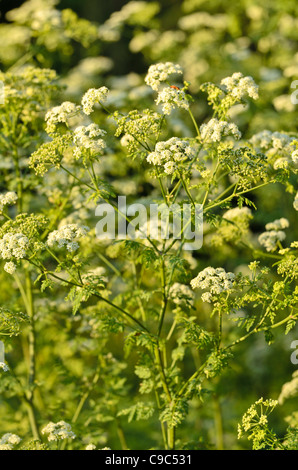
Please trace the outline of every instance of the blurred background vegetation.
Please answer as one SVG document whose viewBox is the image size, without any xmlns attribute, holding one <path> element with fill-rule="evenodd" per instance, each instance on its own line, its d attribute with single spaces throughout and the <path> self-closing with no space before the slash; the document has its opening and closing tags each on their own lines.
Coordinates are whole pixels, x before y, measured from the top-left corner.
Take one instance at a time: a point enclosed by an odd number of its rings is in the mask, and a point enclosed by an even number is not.
<svg viewBox="0 0 298 470">
<path fill-rule="evenodd" d="M 234 117 L 242 131 L 248 136 L 263 129 L 297 132 L 297 108 L 291 102 L 291 83 L 298 78 L 298 4 L 296 0 L 241 0 L 234 2 L 227 0 L 163 0 L 152 2 L 111 0 L 107 1 L 82 0 L 32 0 L 28 2 L 6 1 L 1 0 L 0 43 L 0 69 L 11 70 L 28 63 L 55 69 L 68 87 L 66 94 L 73 99 L 78 98 L 88 87 L 106 85 L 112 88 L 113 104 L 131 109 L 135 103 L 142 103 L 143 108 L 152 104 L 152 94 L 143 84 L 142 77 L 151 63 L 169 61 L 180 63 L 184 67 L 186 80 L 191 83 L 190 91 L 198 99 L 194 111 L 198 121 L 204 120 L 209 112 L 205 98 L 199 91 L 200 84 L 209 81 L 217 83 L 224 77 L 238 71 L 252 76 L 260 86 L 260 100 L 245 110 L 236 108 Z M 274 346 L 268 347 L 263 337 L 253 338 L 246 344 L 239 347 L 238 354 L 230 369 L 216 385 L 216 395 L 220 396 L 224 422 L 214 422 L 213 408 L 203 408 L 189 415 L 188 426 L 213 444 L 223 424 L 225 445 L 229 448 L 237 448 L 235 426 L 248 406 L 261 396 L 276 398 L 284 382 L 288 381 L 295 368 L 290 361 L 290 344 L 297 336 L 297 330 L 286 337 L 277 336 Z M 60 307 L 51 326 L 45 305 L 40 305 L 40 315 L 44 314 L 50 342 L 43 344 L 42 329 L 38 345 L 41 362 L 47 362 L 51 356 L 58 370 L 49 380 L 47 368 L 40 376 L 46 382 L 49 390 L 61 379 L 58 389 L 59 400 L 45 405 L 49 410 L 49 417 L 76 394 L 76 384 L 80 384 L 83 366 L 78 358 L 71 358 L 72 345 L 64 348 L 67 365 L 60 363 L 61 343 L 71 345 L 76 327 L 68 316 L 67 308 Z M 264 224 L 283 215 L 290 220 L 292 232 L 288 241 L 297 240 L 297 220 L 292 209 L 292 196 L 276 185 L 257 192 L 253 199 L 259 208 L 252 229 L 255 234 L 263 230 Z M 217 265 L 229 257 L 228 271 L 250 261 L 248 253 L 234 247 L 225 247 L 211 256 L 207 247 L 200 256 Z M 11 399 L 10 410 L 2 403 L 0 431 L 16 431 L 15 425 L 26 428 Z M 142 425 L 134 423 L 127 428 L 130 445 L 134 448 L 143 448 Z M 289 402 L 273 417 L 273 423 L 281 434 L 286 427 L 283 418 L 295 409 L 295 403 Z M 55 8 L 59 10 L 72 9 L 79 17 L 66 14 L 62 24 L 60 17 L 54 14 Z M 4 278 L 2 284 L 1 302 L 5 303 L 9 293 L 5 290 L 6 282 Z M 122 346 L 114 343 L 108 345 L 117 356 Z M 176 127 L 181 134 L 189 132 L 180 121 Z M 60 331 L 59 346 L 54 346 L 58 326 Z M 70 385 L 66 392 L 62 385 L 66 376 Z M 133 385 L 135 378 L 131 369 L 129 379 Z M 90 22 L 80 23 L 77 18 L 84 18 Z M 108 443 L 117 448 L 118 441 Z M 73 407 L 68 403 L 65 414 Z M 53 12 L 47 16 L 44 11 Z"/>
<path fill-rule="evenodd" d="M 298 74 L 297 32 L 298 20 L 298 6 L 296 0 L 278 1 L 263 0 L 262 4 L 256 0 L 242 0 L 236 3 L 225 0 L 188 0 L 136 1 L 130 2 L 114 0 L 107 2 L 68 0 L 33 0 L 22 2 L 1 0 L 1 21 L 6 23 L 0 29 L 3 44 L 0 51 L 0 62 L 5 70 L 18 60 L 33 60 L 36 65 L 53 68 L 66 77 L 70 90 L 81 93 L 91 81 L 94 85 L 111 81 L 112 76 L 132 76 L 125 86 L 135 86 L 138 80 L 131 74 L 144 74 L 151 63 L 170 60 L 178 62 L 185 68 L 186 78 L 191 84 L 191 92 L 197 93 L 201 83 L 208 81 L 218 82 L 224 77 L 230 75 L 236 70 L 246 75 L 252 75 L 260 86 L 261 98 L 248 115 L 241 116 L 242 121 L 253 133 L 265 125 L 268 129 L 291 131 L 295 129 L 295 108 L 290 99 L 292 82 Z M 71 9 L 81 18 L 88 19 L 91 23 L 79 24 L 69 16 L 59 23 L 59 19 L 51 14 L 56 7 L 61 11 Z M 196 111 L 199 118 L 205 118 L 206 107 L 203 102 Z M 48 20 L 39 12 L 48 10 Z M 20 6 L 20 10 L 12 10 Z"/>
</svg>

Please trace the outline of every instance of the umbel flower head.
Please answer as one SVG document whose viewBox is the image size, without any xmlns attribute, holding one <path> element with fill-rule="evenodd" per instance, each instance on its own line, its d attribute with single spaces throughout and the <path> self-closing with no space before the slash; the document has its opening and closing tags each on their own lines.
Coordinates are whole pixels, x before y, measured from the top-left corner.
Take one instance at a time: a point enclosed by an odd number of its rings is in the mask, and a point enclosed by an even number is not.
<svg viewBox="0 0 298 470">
<path fill-rule="evenodd" d="M 251 406 L 243 416 L 241 424 L 238 425 L 238 439 L 242 438 L 248 432 L 248 439 L 253 441 L 253 447 L 255 450 L 264 448 L 269 436 L 272 440 L 273 435 L 271 431 L 269 431 L 268 426 L 268 417 L 276 407 L 278 405 L 278 401 L 270 399 L 265 400 L 261 397 L 256 403 Z"/>
<path fill-rule="evenodd" d="M 251 76 L 243 76 L 243 74 L 239 72 L 235 72 L 231 77 L 227 77 L 222 80 L 221 84 L 226 90 L 230 94 L 238 101 L 242 100 L 247 94 L 251 98 L 255 100 L 259 99 L 258 87 Z"/>
<path fill-rule="evenodd" d="M 233 123 L 229 123 L 225 121 L 220 121 L 216 118 L 212 118 L 207 124 L 203 124 L 200 128 L 201 135 L 202 139 L 208 142 L 221 142 L 222 137 L 230 135 L 234 136 L 234 138 L 238 140 L 241 138 L 241 134 L 237 126 Z"/>
<path fill-rule="evenodd" d="M 285 133 L 276 131 L 274 132 L 268 130 L 264 130 L 252 136 L 250 140 L 251 143 L 254 147 L 259 149 L 269 155 L 273 155 L 284 156 L 288 158 L 291 153 L 291 159 L 294 164 L 295 162 L 295 155 L 297 152 L 297 150 L 293 152 L 293 144 L 295 149 L 295 143 L 297 140 L 293 137 Z"/>
<path fill-rule="evenodd" d="M 0 241 L 0 254 L 3 259 L 21 259 L 26 257 L 26 254 L 29 247 L 29 239 L 22 233 L 6 233 Z"/>
<path fill-rule="evenodd" d="M 77 239 L 86 235 L 90 228 L 86 226 L 80 226 L 76 224 L 68 224 L 50 233 L 47 240 L 48 246 L 52 247 L 57 244 L 59 249 L 60 248 L 66 247 L 69 252 L 73 252 L 77 250 L 79 246 Z"/>
<path fill-rule="evenodd" d="M 9 274 L 11 274 L 11 275 L 15 273 L 16 269 L 16 267 L 15 263 L 11 262 L 6 262 L 4 266 L 4 270 Z"/>
<path fill-rule="evenodd" d="M 287 400 L 291 398 L 294 398 L 298 396 L 298 371 L 295 371 L 292 376 L 292 380 L 288 382 L 286 382 L 283 386 L 279 397 L 278 400 L 281 405 Z"/>
<path fill-rule="evenodd" d="M 235 279 L 235 274 L 230 272 L 227 273 L 223 268 L 218 268 L 208 267 L 199 273 L 197 277 L 192 280 L 190 284 L 193 289 L 198 288 L 203 289 L 208 291 L 203 293 L 201 298 L 205 302 L 212 302 L 216 296 L 224 292 L 231 291 L 234 285 L 233 282 Z"/>
<path fill-rule="evenodd" d="M 145 78 L 146 84 L 150 86 L 154 91 L 158 91 L 161 83 L 166 81 L 170 75 L 177 74 L 182 74 L 183 72 L 181 66 L 177 64 L 170 62 L 162 63 L 155 64 L 150 66 L 147 74 Z"/>
<path fill-rule="evenodd" d="M 49 135 L 54 134 L 59 123 L 63 123 L 69 126 L 69 122 L 71 117 L 75 116 L 78 111 L 78 107 L 73 103 L 68 101 L 63 103 L 59 106 L 57 106 L 48 111 L 45 117 L 46 124 L 46 131 Z"/>
<path fill-rule="evenodd" d="M 224 213 L 222 219 L 221 224 L 214 235 L 212 235 L 211 241 L 213 245 L 221 246 L 225 242 L 232 242 L 237 243 L 241 242 L 244 236 L 248 235 L 249 231 L 249 221 L 253 218 L 251 209 L 247 207 L 236 207 L 231 209 L 230 209 Z"/>
<path fill-rule="evenodd" d="M 92 155 L 97 155 L 102 153 L 106 146 L 105 141 L 99 137 L 104 137 L 107 132 L 99 128 L 96 124 L 93 123 L 88 126 L 80 126 L 75 129 L 74 134 L 74 143 L 76 146 L 74 153 L 77 159 L 81 156 L 84 149 L 86 149 L 91 152 Z"/>
<path fill-rule="evenodd" d="M 0 442 L 0 450 L 13 450 L 14 446 L 18 445 L 21 441 L 21 439 L 18 435 L 9 433 L 6 434 L 1 437 Z"/>
<path fill-rule="evenodd" d="M 83 111 L 86 115 L 90 115 L 94 110 L 94 107 L 96 103 L 103 103 L 106 101 L 109 91 L 107 87 L 102 87 L 98 89 L 93 88 L 88 90 L 85 94 L 82 99 L 82 105 Z"/>
<path fill-rule="evenodd" d="M 273 230 L 281 230 L 285 229 L 289 227 L 289 222 L 286 218 L 282 218 L 266 224 L 264 228 L 268 231 Z"/>
<path fill-rule="evenodd" d="M 14 192 L 8 192 L 4 194 L 0 194 L 0 212 L 2 212 L 5 206 L 8 206 L 16 204 L 18 197 L 16 193 Z"/>
<path fill-rule="evenodd" d="M 157 166 L 164 166 L 164 172 L 169 175 L 174 173 L 180 163 L 193 158 L 195 153 L 193 149 L 187 141 L 174 137 L 166 141 L 161 141 L 156 144 L 155 151 L 150 153 L 147 157 L 148 162 Z"/>
<path fill-rule="evenodd" d="M 266 251 L 271 252 L 273 251 L 278 247 L 276 246 L 286 238 L 286 233 L 282 230 L 289 227 L 289 222 L 286 218 L 282 218 L 274 221 L 274 222 L 266 224 L 265 229 L 267 231 L 261 234 L 258 239 L 260 244 L 266 248 Z"/>
<path fill-rule="evenodd" d="M 30 242 L 28 238 L 22 233 L 12 233 L 8 232 L 10 233 L 6 233 L 0 241 L 0 256 L 6 260 L 11 260 L 4 264 L 4 270 L 8 273 L 12 275 L 16 270 L 16 265 L 14 261 L 22 259 L 26 257 L 28 251 L 30 246 Z"/>
<path fill-rule="evenodd" d="M 169 292 L 170 296 L 172 302 L 179 306 L 183 307 L 192 305 L 194 301 L 194 293 L 189 286 L 176 282 L 171 287 Z"/>
<path fill-rule="evenodd" d="M 88 444 L 85 450 L 90 451 L 96 450 L 96 446 L 93 444 Z"/>
<path fill-rule="evenodd" d="M 76 437 L 75 433 L 72 430 L 71 425 L 67 423 L 65 421 L 61 421 L 57 423 L 50 422 L 41 431 L 43 435 L 46 434 L 48 435 L 48 440 L 49 442 L 53 441 L 57 441 L 67 439 L 75 439 Z"/>
<path fill-rule="evenodd" d="M 189 102 L 186 94 L 184 90 L 177 88 L 167 87 L 160 91 L 156 100 L 156 105 L 162 104 L 162 112 L 166 115 L 170 115 L 173 110 L 177 108 L 181 108 L 189 111 Z"/>
<path fill-rule="evenodd" d="M 298 163 L 298 150 L 295 150 L 293 153 L 292 151 L 291 158 L 293 162 L 293 163 L 297 165 Z"/>
</svg>

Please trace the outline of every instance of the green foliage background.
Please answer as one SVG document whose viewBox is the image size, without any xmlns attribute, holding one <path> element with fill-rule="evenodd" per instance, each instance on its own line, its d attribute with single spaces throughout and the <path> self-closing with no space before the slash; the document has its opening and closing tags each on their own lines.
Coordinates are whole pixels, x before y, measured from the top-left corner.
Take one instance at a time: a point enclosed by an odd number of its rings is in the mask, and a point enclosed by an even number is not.
<svg viewBox="0 0 298 470">
<path fill-rule="evenodd" d="M 69 26 L 70 33 L 66 37 L 59 30 L 56 37 L 51 31 L 31 33 L 30 17 L 22 21 L 4 13 L 21 4 L 1 1 L 2 20 L 0 31 L 3 44 L 0 50 L 0 66 L 3 71 L 14 70 L 17 64 L 27 63 L 56 70 L 68 88 L 55 97 L 54 103 L 61 102 L 61 96 L 76 100 L 90 87 L 107 86 L 115 91 L 113 97 L 115 106 L 120 103 L 128 110 L 141 100 L 144 109 L 152 100 L 152 96 L 143 90 L 141 77 L 152 63 L 170 61 L 181 64 L 185 71 L 185 79 L 190 82 L 190 93 L 196 97 L 195 116 L 200 123 L 210 114 L 204 94 L 198 89 L 203 82 L 219 83 L 221 79 L 238 71 L 252 76 L 260 86 L 260 99 L 234 118 L 247 138 L 262 129 L 276 131 L 297 132 L 297 106 L 290 104 L 291 82 L 298 78 L 298 3 L 294 0 L 241 0 L 234 2 L 227 0 L 196 0 L 148 2 L 148 15 L 124 18 L 118 29 L 119 37 L 111 41 L 96 31 L 128 1 L 62 0 L 57 6 L 60 10 L 69 8 L 96 25 L 95 30 L 88 24 Z M 75 427 L 76 433 L 84 437 L 86 443 L 92 440 L 115 449 L 121 446 L 122 431 L 103 411 L 107 403 L 113 409 L 114 393 L 122 398 L 122 404 L 129 406 L 140 382 L 134 373 L 138 357 L 133 355 L 127 365 L 121 360 L 125 337 L 121 332 L 111 337 L 96 330 L 92 338 L 82 317 L 88 314 L 88 305 L 74 317 L 66 300 L 63 288 L 53 298 L 43 295 L 37 302 L 37 380 L 45 393 L 36 397 L 42 421 L 64 419 L 68 422 L 96 370 L 100 370 L 97 388 L 91 391 L 89 398 Z M 286 337 L 277 334 L 274 343 L 268 347 L 264 336 L 253 337 L 239 347 L 237 355 L 223 375 L 216 380 L 210 397 L 199 405 L 195 402 L 184 426 L 182 440 L 190 431 L 195 440 L 202 439 L 201 447 L 219 447 L 223 435 L 225 448 L 242 449 L 249 445 L 245 441 L 237 442 L 236 426 L 245 410 L 261 396 L 277 398 L 283 385 L 297 368 L 290 362 L 291 342 L 298 338 L 297 328 Z M 287 238 L 288 243 L 297 239 L 298 221 L 292 207 L 293 195 L 286 192 L 283 186 L 278 184 L 255 192 L 251 199 L 258 207 L 251 229 L 255 235 L 263 231 L 264 225 L 282 215 L 290 221 L 291 230 Z M 17 431 L 19 435 L 29 435 L 28 419 L 17 398 L 9 390 L 8 379 L 2 377 L 0 384 L 0 434 Z M 196 256 L 198 262 L 223 267 L 229 272 L 251 261 L 249 251 L 228 244 L 214 251 L 204 247 Z M 126 441 L 131 449 L 141 449 L 156 445 L 159 431 L 154 420 L 125 422 Z M 152 189 L 149 182 L 138 173 L 136 163 L 119 161 L 113 156 L 103 175 L 113 183 L 124 176 L 132 179 L 138 188 L 138 197 L 146 197 Z M 25 335 L 7 341 L 7 353 L 21 378 L 25 376 L 26 366 L 24 359 L 28 353 Z M 9 277 L 1 270 L 0 304 L 20 305 L 19 293 L 11 290 Z M 276 411 L 271 421 L 280 436 L 287 426 L 283 419 L 296 409 L 296 403 L 294 399 Z M 89 71 L 84 58 L 103 56 L 97 70 Z M 31 202 L 30 210 L 41 209 L 46 199 L 37 198 Z M 186 377 L 192 374 L 193 358 L 189 357 L 184 366 Z M 118 381 L 116 393 L 108 381 L 126 375 L 127 381 Z M 205 310 L 202 315 L 205 323 L 212 331 L 213 321 Z M 94 354 L 94 349 L 106 352 L 99 365 Z M 83 250 L 100 262 L 100 253 L 89 253 L 87 243 Z M 109 362 L 109 350 L 120 361 L 116 365 Z M 186 17 L 203 12 L 205 16 L 196 16 L 189 26 Z M 177 120 L 178 133 L 183 131 L 183 122 Z M 40 184 L 29 180 L 29 190 Z M 0 181 L 1 192 L 5 190 L 6 182 Z"/>
</svg>

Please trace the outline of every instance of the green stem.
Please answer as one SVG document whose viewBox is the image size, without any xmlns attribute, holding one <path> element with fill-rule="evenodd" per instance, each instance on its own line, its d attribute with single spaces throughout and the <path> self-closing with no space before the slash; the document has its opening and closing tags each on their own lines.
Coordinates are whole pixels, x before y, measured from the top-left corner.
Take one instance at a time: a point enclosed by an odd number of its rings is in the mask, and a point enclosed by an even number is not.
<svg viewBox="0 0 298 470">
<path fill-rule="evenodd" d="M 169 449 L 171 450 L 175 450 L 175 439 L 176 431 L 175 427 L 169 427 L 168 430 L 168 441 Z"/>
<path fill-rule="evenodd" d="M 86 402 L 91 392 L 94 388 L 98 381 L 100 377 L 99 371 L 98 373 L 97 371 L 88 389 L 83 395 L 77 407 L 72 419 L 72 424 L 75 424 L 77 421 Z M 61 445 L 61 450 L 65 450 L 68 440 L 64 440 L 62 444 Z"/>
<path fill-rule="evenodd" d="M 189 108 L 188 112 L 189 112 L 191 118 L 194 125 L 195 129 L 197 133 L 198 138 L 201 139 L 201 135 L 198 125 L 194 116 L 190 108 Z"/>
<path fill-rule="evenodd" d="M 164 444 L 165 450 L 168 450 L 168 446 L 166 430 L 165 425 L 163 422 L 160 422 L 162 435 Z M 159 413 L 161 410 L 162 409 L 160 399 L 157 391 L 155 388 L 155 393 L 156 401 Z"/>
<path fill-rule="evenodd" d="M 167 336 L 166 341 L 168 342 L 171 338 L 173 334 L 177 324 L 177 322 L 176 317 L 172 324 L 171 328 Z"/>
<path fill-rule="evenodd" d="M 29 420 L 32 432 L 34 439 L 40 440 L 40 434 L 39 434 L 36 416 L 36 412 L 34 404 L 34 393 L 36 370 L 36 346 L 35 327 L 34 310 L 34 306 L 31 280 L 29 271 L 26 274 L 27 308 L 27 312 L 30 318 L 30 322 L 28 338 L 29 348 L 29 360 L 28 383 L 27 406 Z"/>
<path fill-rule="evenodd" d="M 100 377 L 99 372 L 97 372 L 94 377 L 91 385 L 88 389 L 83 395 L 80 401 L 72 419 L 72 423 L 74 424 L 76 423 L 87 400 L 91 392 L 97 383 Z"/>
<path fill-rule="evenodd" d="M 167 381 L 161 357 L 161 354 L 159 344 L 156 344 L 154 348 L 154 353 L 157 367 L 160 373 L 161 382 L 162 382 L 163 389 L 166 395 L 168 403 L 170 404 L 172 403 L 172 399 L 170 391 L 168 387 Z"/>
<path fill-rule="evenodd" d="M 18 208 L 18 212 L 21 213 L 23 212 L 23 187 L 22 176 L 19 164 L 19 160 L 18 149 L 19 148 L 15 147 L 13 156 L 15 168 L 17 185 L 17 193 L 18 199 L 17 204 Z"/>
<path fill-rule="evenodd" d="M 167 307 L 168 301 L 168 299 L 166 293 L 166 281 L 165 264 L 164 259 L 162 259 L 161 276 L 162 286 L 163 300 L 163 304 L 158 327 L 157 336 L 160 337 L 163 325 Z"/>
<path fill-rule="evenodd" d="M 101 253 L 97 252 L 96 254 L 117 276 L 121 277 L 121 273 L 106 257 Z"/>
<path fill-rule="evenodd" d="M 216 444 L 217 450 L 224 450 L 224 437 L 223 420 L 221 407 L 220 402 L 217 396 L 215 395 L 213 396 L 214 410 L 214 416 L 216 435 Z"/>
<path fill-rule="evenodd" d="M 96 293 L 92 294 L 112 307 L 116 309 L 123 315 L 129 319 L 132 322 L 138 325 L 142 330 L 147 332 L 148 333 L 150 332 L 149 331 L 140 321 L 135 318 L 128 312 L 123 309 L 119 306 L 113 303 L 107 299 Z M 48 274 L 54 278 L 64 283 L 79 287 L 83 287 L 83 284 L 81 283 L 70 281 L 61 278 L 54 273 L 50 271 L 48 271 L 41 263 L 38 267 L 44 275 Z M 60 261 L 52 251 L 47 247 L 48 248 L 46 248 L 49 254 L 60 264 Z M 71 275 L 69 272 L 67 273 Z"/>
<path fill-rule="evenodd" d="M 28 417 L 32 433 L 34 439 L 37 440 L 41 440 L 37 423 L 36 412 L 33 403 L 29 400 L 25 400 L 25 406 L 27 409 Z"/>
<path fill-rule="evenodd" d="M 157 368 L 158 368 L 160 374 L 160 378 L 164 392 L 166 396 L 167 401 L 170 406 L 172 406 L 173 402 L 173 401 L 169 387 L 167 381 L 161 355 L 160 347 L 159 343 L 157 343 L 154 348 L 154 354 Z M 175 449 L 175 427 L 169 427 L 168 425 L 168 448 L 171 450 Z"/>
<path fill-rule="evenodd" d="M 211 209 L 218 206 L 223 204 L 223 203 L 227 202 L 235 197 L 237 197 L 250 192 L 268 185 L 272 183 L 274 183 L 274 181 L 268 181 L 270 182 L 263 183 L 250 189 L 244 190 L 238 193 L 233 192 L 231 195 L 224 199 L 214 204 L 212 203 L 204 209 L 204 213 L 208 212 Z"/>
<path fill-rule="evenodd" d="M 128 450 L 129 448 L 127 444 L 124 432 L 119 418 L 117 416 L 116 419 L 117 433 L 118 435 L 122 451 L 123 450 Z"/>
</svg>

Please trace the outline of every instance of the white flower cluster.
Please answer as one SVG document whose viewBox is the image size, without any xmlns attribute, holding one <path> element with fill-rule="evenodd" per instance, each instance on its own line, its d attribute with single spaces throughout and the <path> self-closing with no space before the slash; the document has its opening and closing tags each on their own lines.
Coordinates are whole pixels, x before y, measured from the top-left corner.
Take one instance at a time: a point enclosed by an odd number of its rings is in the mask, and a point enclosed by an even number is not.
<svg viewBox="0 0 298 470">
<path fill-rule="evenodd" d="M 296 151 L 292 152 L 291 157 L 292 160 L 294 164 L 298 165 L 298 150 L 294 150 Z"/>
<path fill-rule="evenodd" d="M 263 150 L 282 151 L 287 154 L 292 153 L 292 160 L 295 164 L 295 159 L 298 160 L 297 155 L 298 155 L 298 151 L 293 151 L 293 143 L 296 139 L 292 137 L 287 134 L 279 132 L 272 132 L 268 130 L 264 130 L 259 133 L 255 134 L 250 140 L 254 147 L 257 147 Z"/>
<path fill-rule="evenodd" d="M 222 221 L 215 234 L 212 234 L 210 238 L 212 244 L 218 246 L 222 246 L 224 242 L 240 243 L 243 239 L 243 237 L 247 236 L 249 232 L 249 225 L 250 221 L 253 217 L 252 212 L 249 208 L 245 207 L 240 208 L 236 207 L 225 212 L 223 215 Z"/>
<path fill-rule="evenodd" d="M 6 434 L 1 437 L 0 442 L 0 450 L 13 450 L 13 447 L 17 445 L 21 442 L 21 438 L 17 435 L 9 433 Z"/>
<path fill-rule="evenodd" d="M 86 235 L 89 231 L 89 227 L 85 226 L 79 226 L 76 224 L 68 224 L 50 233 L 47 240 L 48 246 L 53 247 L 56 243 L 59 249 L 65 247 L 70 252 L 75 252 L 79 247 L 79 243 L 75 240 Z"/>
<path fill-rule="evenodd" d="M 0 370 L 1 368 L 4 372 L 8 372 L 9 371 L 9 367 L 3 362 L 0 362 Z"/>
<path fill-rule="evenodd" d="M 146 84 L 150 86 L 153 90 L 158 91 L 161 83 L 166 81 L 170 75 L 175 74 L 183 74 L 182 68 L 178 65 L 171 62 L 167 62 L 165 63 L 161 63 L 155 64 L 150 66 L 147 74 L 145 78 Z"/>
<path fill-rule="evenodd" d="M 0 212 L 3 211 L 3 208 L 8 205 L 14 205 L 17 201 L 18 197 L 16 193 L 14 192 L 8 192 L 4 194 L 0 194 Z"/>
<path fill-rule="evenodd" d="M 162 104 L 162 108 L 163 114 L 168 115 L 176 108 L 181 108 L 187 110 L 189 109 L 189 103 L 186 94 L 183 90 L 170 87 L 167 87 L 160 91 L 156 100 L 156 105 Z"/>
<path fill-rule="evenodd" d="M 0 241 L 0 254 L 3 259 L 9 259 L 7 260 L 15 259 L 19 260 L 25 258 L 30 244 L 29 240 L 26 236 L 21 233 L 6 233 Z M 12 275 L 16 270 L 16 265 L 12 260 L 4 264 L 4 270 L 8 273 Z"/>
<path fill-rule="evenodd" d="M 283 157 L 276 159 L 275 162 L 273 164 L 273 168 L 276 170 L 283 169 L 287 169 L 289 166 L 289 162 L 287 158 Z"/>
<path fill-rule="evenodd" d="M 36 9 L 36 10 L 32 12 L 32 20 L 31 27 L 32 29 L 41 32 L 46 26 L 48 30 L 50 24 L 54 28 L 63 28 L 62 12 L 50 7 L 40 9 Z"/>
<path fill-rule="evenodd" d="M 85 450 L 88 451 L 92 451 L 96 450 L 96 446 L 94 444 L 91 444 L 87 445 L 87 446 Z"/>
<path fill-rule="evenodd" d="M 259 99 L 259 88 L 256 84 L 252 77 L 248 76 L 243 76 L 243 73 L 237 72 L 230 77 L 224 78 L 221 82 L 221 84 L 229 93 L 235 100 L 239 101 L 247 95 L 251 98 L 255 100 Z"/>
<path fill-rule="evenodd" d="M 13 275 L 14 274 L 16 270 L 16 267 L 15 263 L 11 262 L 6 262 L 8 263 L 5 263 L 4 267 L 4 271 L 5 271 L 9 274 Z"/>
<path fill-rule="evenodd" d="M 187 285 L 178 283 L 174 283 L 171 287 L 169 291 L 169 294 L 172 301 L 173 302 L 177 305 L 184 306 L 187 304 L 191 304 L 192 306 L 194 299 L 194 294 L 192 290 Z"/>
<path fill-rule="evenodd" d="M 265 226 L 266 231 L 276 230 L 281 230 L 285 229 L 289 227 L 289 221 L 285 218 L 281 218 L 267 224 Z"/>
<path fill-rule="evenodd" d="M 173 174 L 177 167 L 177 164 L 193 158 L 194 156 L 194 151 L 188 142 L 180 139 L 175 136 L 167 141 L 161 141 L 156 144 L 155 151 L 150 153 L 147 157 L 147 161 L 152 164 L 164 167 L 164 172 L 169 175 Z"/>
<path fill-rule="evenodd" d="M 94 444 L 91 444 L 87 445 L 87 446 L 85 450 L 88 451 L 92 451 L 97 450 L 96 446 Z M 106 447 L 103 448 L 98 450 L 104 450 L 104 451 L 108 450 L 112 450 L 110 449 L 112 448 Z"/>
<path fill-rule="evenodd" d="M 238 425 L 238 439 L 240 439 L 245 433 L 259 425 L 263 426 L 267 424 L 268 420 L 266 415 L 271 413 L 276 406 L 278 405 L 278 401 L 270 399 L 266 400 L 262 398 L 255 403 L 251 406 L 243 416 L 241 425 Z M 257 407 L 258 407 L 260 405 L 260 413 Z M 266 414 L 263 413 L 265 409 Z"/>
<path fill-rule="evenodd" d="M 223 219 L 221 224 L 218 228 L 217 232 L 213 235 L 212 239 L 212 243 L 218 246 L 222 245 L 224 241 L 237 243 L 241 241 L 243 237 L 247 235 L 249 231 L 249 221 L 253 218 L 251 210 L 247 207 L 234 207 L 236 208 L 230 209 L 223 214 Z"/>
<path fill-rule="evenodd" d="M 71 117 L 75 116 L 78 111 L 78 107 L 72 102 L 67 101 L 58 106 L 57 106 L 48 111 L 45 117 L 46 124 L 46 132 L 49 134 L 53 134 L 56 130 L 56 126 L 60 123 L 64 123 L 69 126 L 69 121 Z"/>
<path fill-rule="evenodd" d="M 233 123 L 229 123 L 226 121 L 220 121 L 216 118 L 212 118 L 207 124 L 203 124 L 200 128 L 201 136 L 203 140 L 211 142 L 219 142 L 224 136 L 233 135 L 238 141 L 241 137 L 241 134 L 237 126 Z"/>
<path fill-rule="evenodd" d="M 266 224 L 265 229 L 267 231 L 261 234 L 258 239 L 260 244 L 265 247 L 268 252 L 274 251 L 276 249 L 278 242 L 283 241 L 286 237 L 286 233 L 282 230 L 289 227 L 289 222 L 286 218 L 282 218 L 274 221 L 274 222 Z"/>
<path fill-rule="evenodd" d="M 106 145 L 105 141 L 98 137 L 104 137 L 107 132 L 99 128 L 96 124 L 93 123 L 88 126 L 80 126 L 74 130 L 74 142 L 76 146 L 74 151 L 74 155 L 78 158 L 82 155 L 82 149 L 86 149 L 90 150 L 92 154 L 97 154 L 101 153 L 105 149 Z"/>
<path fill-rule="evenodd" d="M 281 405 L 287 400 L 291 398 L 294 398 L 298 396 L 298 371 L 295 371 L 292 376 L 292 380 L 291 381 L 284 384 L 283 386 L 279 397 L 278 400 Z"/>
<path fill-rule="evenodd" d="M 6 233 L 0 241 L 0 254 L 3 259 L 20 259 L 24 258 L 29 247 L 29 240 L 26 236 L 21 233 Z"/>
<path fill-rule="evenodd" d="M 236 207 L 231 209 L 230 209 L 224 213 L 223 218 L 228 220 L 231 221 L 235 221 L 235 220 L 244 218 L 245 219 L 250 219 L 252 216 L 252 212 L 248 207 L 244 207 L 240 208 L 241 207 Z"/>
<path fill-rule="evenodd" d="M 94 110 L 94 107 L 96 103 L 102 102 L 102 103 L 106 101 L 109 92 L 108 88 L 104 86 L 98 89 L 92 88 L 88 90 L 85 94 L 82 99 L 82 103 L 83 111 L 86 115 L 90 115 Z"/>
<path fill-rule="evenodd" d="M 296 211 L 298 211 L 298 191 L 295 196 L 294 203 L 293 201 L 293 206 Z"/>
<path fill-rule="evenodd" d="M 190 282 L 192 289 L 198 288 L 208 290 L 207 292 L 203 293 L 201 297 L 204 302 L 212 302 L 213 298 L 213 295 L 217 295 L 227 291 L 232 290 L 233 286 L 233 282 L 235 278 L 235 274 L 230 272 L 226 272 L 223 268 L 217 268 L 207 267 L 202 271 L 198 274 L 199 275 Z"/>
<path fill-rule="evenodd" d="M 41 431 L 43 435 L 46 434 L 48 435 L 48 440 L 49 442 L 53 441 L 57 441 L 67 439 L 74 439 L 77 437 L 76 436 L 72 430 L 71 425 L 67 423 L 65 421 L 61 421 L 57 423 L 50 422 Z"/>
<path fill-rule="evenodd" d="M 124 134 L 126 135 L 123 135 L 120 141 L 121 145 L 124 147 L 128 147 L 130 143 L 131 144 L 135 140 L 133 136 L 129 134 Z"/>
</svg>

